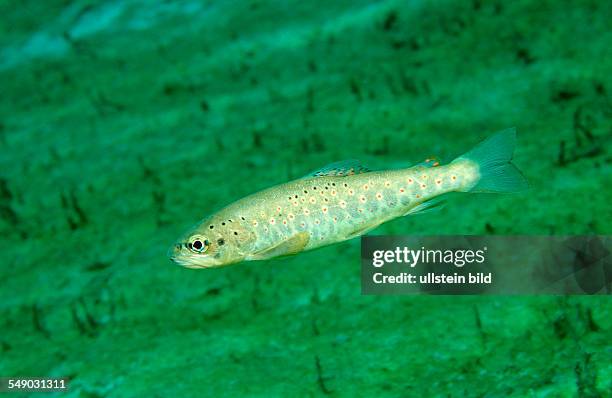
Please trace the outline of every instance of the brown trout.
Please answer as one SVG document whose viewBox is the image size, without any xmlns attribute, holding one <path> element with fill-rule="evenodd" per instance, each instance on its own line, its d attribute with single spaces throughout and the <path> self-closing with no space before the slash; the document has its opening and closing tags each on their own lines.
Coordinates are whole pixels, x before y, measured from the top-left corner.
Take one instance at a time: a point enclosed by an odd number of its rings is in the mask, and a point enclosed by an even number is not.
<svg viewBox="0 0 612 398">
<path fill-rule="evenodd" d="M 169 255 L 172 261 L 188 268 L 207 268 L 223 266 L 244 261 L 269 259 L 294 254 L 357 237 L 394 218 L 419 213 L 440 206 L 439 196 L 452 192 L 514 192 L 527 188 L 527 182 L 521 173 L 511 162 L 516 139 L 515 129 L 508 129 L 495 134 L 465 154 L 445 165 L 430 159 L 413 167 L 397 170 L 371 171 L 356 161 L 347 161 L 331 164 L 302 178 L 258 192 L 237 201 L 204 219 L 170 248 Z"/>
</svg>

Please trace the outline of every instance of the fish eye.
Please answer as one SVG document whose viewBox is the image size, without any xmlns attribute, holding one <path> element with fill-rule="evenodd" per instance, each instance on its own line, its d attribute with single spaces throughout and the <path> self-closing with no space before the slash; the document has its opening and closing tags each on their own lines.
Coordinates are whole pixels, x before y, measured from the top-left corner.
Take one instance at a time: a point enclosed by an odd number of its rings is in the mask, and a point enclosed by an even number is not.
<svg viewBox="0 0 612 398">
<path fill-rule="evenodd" d="M 208 249 L 209 245 L 209 241 L 200 237 L 195 237 L 188 245 L 189 249 L 194 252 L 199 253 L 203 253 Z"/>
</svg>

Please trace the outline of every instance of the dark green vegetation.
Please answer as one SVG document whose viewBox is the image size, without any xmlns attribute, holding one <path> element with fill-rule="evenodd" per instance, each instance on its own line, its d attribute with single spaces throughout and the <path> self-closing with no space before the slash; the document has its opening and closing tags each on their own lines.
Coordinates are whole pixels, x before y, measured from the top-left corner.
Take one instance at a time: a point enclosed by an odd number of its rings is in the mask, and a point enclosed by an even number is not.
<svg viewBox="0 0 612 398">
<path fill-rule="evenodd" d="M 246 194 L 294 178 L 333 161 L 356 157 L 373 168 L 397 168 L 435 154 L 447 162 L 496 130 L 516 125 L 520 137 L 514 161 L 529 177 L 533 190 L 519 195 L 462 195 L 440 212 L 396 220 L 375 230 L 379 234 L 609 234 L 612 230 L 610 205 L 612 109 L 611 2 L 598 1 L 378 1 L 293 2 L 272 1 L 152 3 L 148 2 L 0 1 L 0 254 L 0 375 L 73 376 L 71 397 L 272 395 L 295 396 L 442 396 L 447 397 L 608 396 L 612 386 L 611 311 L 609 297 L 360 297 L 358 240 L 281 260 L 202 271 L 182 269 L 167 262 L 166 250 L 185 229 L 210 212 Z"/>
</svg>

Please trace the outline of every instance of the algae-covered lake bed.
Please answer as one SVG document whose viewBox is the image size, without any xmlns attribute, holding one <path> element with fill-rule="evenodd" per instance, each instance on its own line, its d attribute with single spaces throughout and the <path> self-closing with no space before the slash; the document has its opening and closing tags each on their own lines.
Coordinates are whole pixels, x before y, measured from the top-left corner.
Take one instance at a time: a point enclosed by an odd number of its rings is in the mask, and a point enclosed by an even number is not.
<svg viewBox="0 0 612 398">
<path fill-rule="evenodd" d="M 70 390 L 34 395 L 79 397 L 322 396 L 426 397 L 610 397 L 612 389 L 612 308 L 608 289 L 595 295 L 467 296 L 367 296 L 361 295 L 359 238 L 282 259 L 244 263 L 222 268 L 193 270 L 170 263 L 166 253 L 179 235 L 203 217 L 248 194 L 300 177 L 327 164 L 345 159 L 357 159 L 373 169 L 405 168 L 433 155 L 447 163 L 496 131 L 516 126 L 517 145 L 513 161 L 529 181 L 530 190 L 510 195 L 459 194 L 438 212 L 398 218 L 368 233 L 374 235 L 607 235 L 611 233 L 612 52 L 612 4 L 596 1 L 379 1 L 287 2 L 276 0 L 224 1 L 0 1 L 0 342 L 0 377 L 70 377 Z"/>
</svg>

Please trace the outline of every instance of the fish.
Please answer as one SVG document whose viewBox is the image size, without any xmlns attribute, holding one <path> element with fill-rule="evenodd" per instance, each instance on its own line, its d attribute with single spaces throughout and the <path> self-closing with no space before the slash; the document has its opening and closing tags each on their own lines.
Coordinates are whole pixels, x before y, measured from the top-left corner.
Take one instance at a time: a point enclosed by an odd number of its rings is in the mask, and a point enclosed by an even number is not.
<svg viewBox="0 0 612 398">
<path fill-rule="evenodd" d="M 348 240 L 365 234 L 382 224 L 396 218 L 427 212 L 440 207 L 445 202 L 441 197 L 454 192 L 480 192 L 501 193 L 518 192 L 528 188 L 527 179 L 511 161 L 516 143 L 516 132 L 513 127 L 494 134 L 463 155 L 443 166 L 435 157 L 409 168 L 373 171 L 354 159 L 333 163 L 298 179 L 272 187 L 245 197 L 208 216 L 180 237 L 167 251 L 171 261 L 184 267 L 196 269 L 221 267 L 246 261 L 267 260 L 291 255 Z"/>
</svg>

